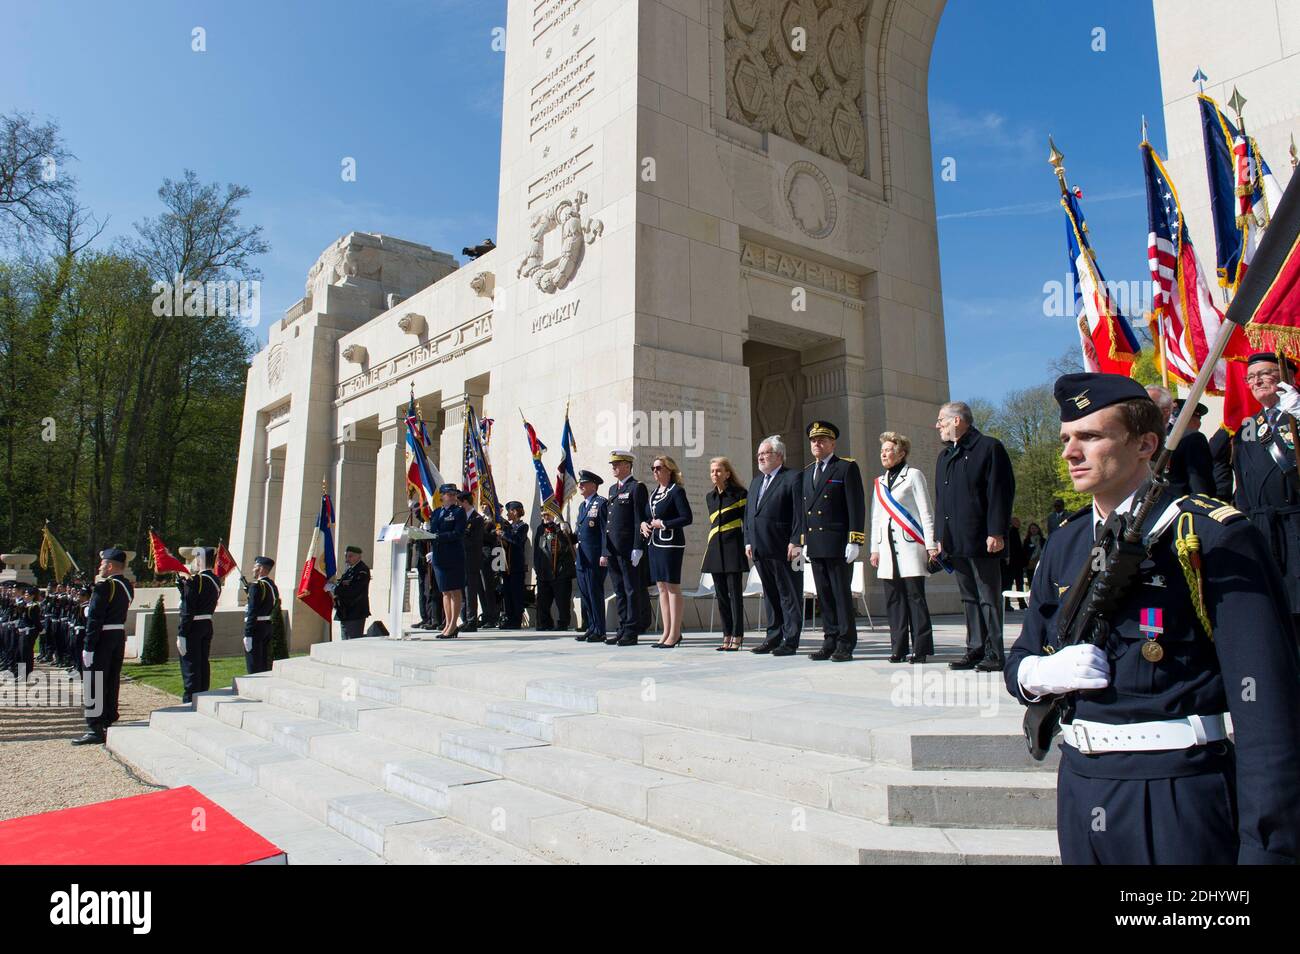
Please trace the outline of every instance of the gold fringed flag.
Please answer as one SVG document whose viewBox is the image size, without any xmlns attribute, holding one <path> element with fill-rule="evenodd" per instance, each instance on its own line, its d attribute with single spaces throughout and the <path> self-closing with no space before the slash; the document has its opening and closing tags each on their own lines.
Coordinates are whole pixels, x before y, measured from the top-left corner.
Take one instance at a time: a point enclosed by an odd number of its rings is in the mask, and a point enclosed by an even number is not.
<svg viewBox="0 0 1300 954">
<path fill-rule="evenodd" d="M 149 550 L 148 567 L 157 575 L 176 572 L 187 576 L 191 573 L 184 563 L 172 554 L 160 537 L 150 528 L 149 533 Z"/>
<path fill-rule="evenodd" d="M 1292 182 L 1282 196 L 1226 315 L 1228 319 L 1242 325 L 1252 345 L 1257 349 L 1294 354 L 1300 345 L 1300 191 Z"/>
<path fill-rule="evenodd" d="M 41 569 L 50 569 L 52 564 L 54 578 L 56 582 L 62 582 L 72 569 L 76 569 L 79 574 L 80 569 L 51 531 L 47 524 L 43 529 L 43 537 L 39 555 L 39 565 Z"/>
</svg>

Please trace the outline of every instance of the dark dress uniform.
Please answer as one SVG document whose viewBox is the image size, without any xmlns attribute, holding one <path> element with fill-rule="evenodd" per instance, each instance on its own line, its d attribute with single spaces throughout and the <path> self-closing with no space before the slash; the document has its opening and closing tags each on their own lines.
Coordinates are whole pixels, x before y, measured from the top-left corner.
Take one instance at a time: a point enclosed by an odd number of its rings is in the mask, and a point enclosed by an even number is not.
<svg viewBox="0 0 1300 954">
<path fill-rule="evenodd" d="M 605 591 L 606 567 L 600 565 L 609 510 L 607 498 L 597 493 L 583 500 L 577 511 L 576 548 L 575 566 L 582 607 L 584 633 L 579 639 L 594 642 L 604 642 L 606 631 Z M 584 480 L 589 479 L 584 471 Z"/>
<path fill-rule="evenodd" d="M 179 660 L 183 683 L 183 703 L 190 703 L 194 694 L 210 690 L 210 654 L 213 631 L 212 617 L 217 605 L 221 588 L 219 580 L 211 570 L 205 570 L 191 578 L 178 583 L 181 589 L 181 603 L 178 627 L 178 637 L 185 640 L 186 652 Z M 86 640 L 89 646 L 89 629 Z"/>
<path fill-rule="evenodd" d="M 251 649 L 245 648 L 246 668 L 249 674 L 270 671 L 272 667 L 270 656 L 272 632 L 272 618 L 279 606 L 279 592 L 273 580 L 269 576 L 255 579 L 248 584 L 244 638 L 251 641 Z"/>
<path fill-rule="evenodd" d="M 754 499 L 745 508 L 744 543 L 752 549 L 754 562 L 762 582 L 767 622 L 766 639 L 751 652 L 763 654 L 791 655 L 798 649 L 803 619 L 803 576 L 802 563 L 793 564 L 788 555 L 790 545 L 799 546 L 802 536 L 803 499 L 802 473 L 783 466 L 767 477 L 759 474 L 752 483 L 750 493 Z"/>
<path fill-rule="evenodd" d="M 335 606 L 335 619 L 341 622 L 342 639 L 360 638 L 363 634 L 364 622 L 370 615 L 370 610 L 368 594 L 371 580 L 370 568 L 359 558 L 356 563 L 346 568 L 338 580 L 332 593 Z"/>
<path fill-rule="evenodd" d="M 803 528 L 802 543 L 804 556 L 811 565 L 817 594 L 823 613 L 823 646 L 812 658 L 825 659 L 834 655 L 847 660 L 858 641 L 852 599 L 852 565 L 844 559 L 846 546 L 851 543 L 861 546 L 865 541 L 865 490 L 856 460 L 832 455 L 821 461 L 815 461 L 804 470 L 802 492 Z"/>
<path fill-rule="evenodd" d="M 482 605 L 480 617 L 482 627 L 498 627 L 502 621 L 504 602 L 502 579 L 502 569 L 505 564 L 504 544 L 500 535 L 500 523 L 484 514 L 483 545 L 483 555 L 480 574 L 482 583 L 481 597 Z"/>
<path fill-rule="evenodd" d="M 103 742 L 107 729 L 117 721 L 120 681 L 125 645 L 125 626 L 134 591 L 130 582 L 120 574 L 96 583 L 91 595 L 86 626 L 85 651 L 94 655 L 83 675 L 83 702 L 88 733 L 98 738 L 85 740 Z"/>
<path fill-rule="evenodd" d="M 1220 427 L 1209 440 L 1208 445 L 1212 456 L 1215 491 L 1214 496 L 1225 501 L 1234 501 L 1234 477 L 1232 459 L 1232 435 L 1226 428 Z"/>
<path fill-rule="evenodd" d="M 505 582 L 503 594 L 505 607 L 503 629 L 517 629 L 521 627 L 525 601 L 525 584 L 527 565 L 527 546 L 529 530 L 525 522 L 519 520 L 508 524 L 500 530 L 501 543 L 504 549 L 506 565 Z"/>
<path fill-rule="evenodd" d="M 574 580 L 577 576 L 573 537 L 570 531 L 560 523 L 543 521 L 536 530 L 534 544 L 534 574 L 536 586 L 537 630 L 568 630 L 571 624 L 572 590 Z"/>
<path fill-rule="evenodd" d="M 649 519 L 649 496 L 646 487 L 630 474 L 626 479 L 610 486 L 609 513 L 604 541 L 604 550 L 618 610 L 619 628 L 614 637 L 606 639 L 606 643 L 623 642 L 630 646 L 650 627 L 651 615 L 648 593 L 648 561 L 644 559 L 646 543 L 640 532 L 640 525 Z M 643 552 L 635 567 L 631 561 L 634 549 Z"/>
<path fill-rule="evenodd" d="M 1214 459 L 1207 438 L 1198 431 L 1188 431 L 1179 443 L 1171 459 L 1168 475 L 1170 490 L 1176 497 L 1191 494 L 1201 494 L 1213 497 L 1217 496 Z"/>
<path fill-rule="evenodd" d="M 651 582 L 663 582 L 680 585 L 682 566 L 686 544 L 685 527 L 693 523 L 693 516 L 685 490 L 674 481 L 666 486 L 656 486 L 648 501 L 648 521 L 662 520 L 665 526 L 652 530 L 647 542 Z"/>
<path fill-rule="evenodd" d="M 431 551 L 431 560 L 438 591 L 442 593 L 451 593 L 465 588 L 466 574 L 464 539 L 468 521 L 464 510 L 457 502 L 442 506 L 433 513 L 428 524 L 429 531 L 434 534 Z"/>
<path fill-rule="evenodd" d="M 483 578 L 484 550 L 486 527 L 486 521 L 482 513 L 476 510 L 466 513 L 466 526 L 463 541 L 466 580 L 465 597 L 462 609 L 463 630 L 470 631 L 477 630 L 480 598 L 484 591 Z"/>
<path fill-rule="evenodd" d="M 1300 624 L 1300 483 L 1297 478 L 1296 457 L 1290 430 L 1291 417 L 1275 409 L 1262 410 L 1252 418 L 1246 418 L 1232 440 L 1232 460 L 1236 483 L 1234 503 L 1263 535 L 1272 562 L 1279 569 L 1292 616 Z"/>
<path fill-rule="evenodd" d="M 1233 508 L 1206 496 L 1178 499 L 1176 519 L 1164 530 L 1119 611 L 1104 649 L 1111 665 L 1111 683 L 1106 689 L 1077 693 L 1074 721 L 1117 726 L 1231 714 L 1235 743 L 1224 738 L 1180 750 L 1086 752 L 1084 747 L 1062 743 L 1058 783 L 1058 831 L 1063 863 L 1139 864 L 1210 864 L 1296 862 L 1300 849 L 1300 664 L 1280 582 L 1260 534 Z M 1008 655 L 1004 679 L 1012 695 L 1025 702 L 1017 674 L 1024 658 L 1057 650 L 1057 614 L 1094 543 L 1093 509 L 1087 506 L 1050 536 L 1032 583 L 1030 605 L 1021 635 Z M 1205 607 L 1213 637 L 1199 623 L 1192 592 L 1174 547 L 1180 516 L 1185 514 L 1200 542 Z M 1171 501 L 1168 496 L 1154 508 L 1147 529 L 1155 525 Z M 1141 650 L 1153 638 L 1163 653 L 1153 662 Z"/>
<path fill-rule="evenodd" d="M 743 529 L 747 504 L 747 490 L 733 481 L 727 484 L 720 493 L 715 486 L 706 495 L 710 526 L 701 571 L 712 575 L 717 604 L 725 636 L 743 636 L 745 627 L 743 604 L 744 583 L 748 570 Z"/>
</svg>

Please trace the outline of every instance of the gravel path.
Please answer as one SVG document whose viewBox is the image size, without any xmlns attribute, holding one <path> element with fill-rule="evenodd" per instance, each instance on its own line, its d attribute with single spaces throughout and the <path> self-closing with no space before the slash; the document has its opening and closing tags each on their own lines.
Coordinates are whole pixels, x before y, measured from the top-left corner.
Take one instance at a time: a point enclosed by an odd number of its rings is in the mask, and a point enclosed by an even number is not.
<svg viewBox="0 0 1300 954">
<path fill-rule="evenodd" d="M 135 777 L 124 765 L 114 759 L 103 746 L 73 746 L 68 743 L 86 730 L 78 687 L 72 688 L 62 670 L 38 665 L 39 676 L 49 688 L 44 698 L 29 698 L 20 706 L 12 682 L 0 687 L 0 820 L 149 792 L 159 788 Z M 145 721 L 155 708 L 177 704 L 178 698 L 157 688 L 123 680 L 120 693 L 119 722 Z M 57 695 L 62 705 L 48 705 L 50 695 Z"/>
</svg>

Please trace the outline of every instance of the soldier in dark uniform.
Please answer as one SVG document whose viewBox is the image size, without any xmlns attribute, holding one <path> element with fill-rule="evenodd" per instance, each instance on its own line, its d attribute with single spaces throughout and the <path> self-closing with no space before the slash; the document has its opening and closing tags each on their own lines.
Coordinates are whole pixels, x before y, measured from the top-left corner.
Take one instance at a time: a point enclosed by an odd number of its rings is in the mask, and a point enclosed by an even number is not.
<svg viewBox="0 0 1300 954">
<path fill-rule="evenodd" d="M 534 538 L 534 573 L 536 585 L 537 630 L 568 630 L 571 624 L 573 582 L 577 575 L 574 548 L 574 534 L 549 510 L 544 510 Z"/>
<path fill-rule="evenodd" d="M 842 458 L 834 455 L 839 429 L 830 422 L 814 421 L 806 429 L 814 462 L 804 469 L 802 481 L 803 532 L 801 536 L 801 554 L 811 564 L 817 595 L 823 611 L 823 645 L 809 657 L 817 661 L 829 659 L 838 662 L 850 660 L 857 641 L 855 617 L 851 590 L 853 565 L 865 540 L 865 491 L 859 468 L 853 458 Z"/>
<path fill-rule="evenodd" d="M 121 672 L 125 646 L 125 626 L 130 606 L 134 596 L 134 588 L 125 576 L 126 553 L 119 549 L 107 549 L 101 552 L 100 581 L 95 584 L 87 613 L 87 624 L 84 648 L 81 653 L 83 669 L 83 703 L 88 730 L 85 734 L 71 741 L 73 745 L 104 744 L 108 727 L 118 720 L 118 702 Z"/>
<path fill-rule="evenodd" d="M 481 602 L 480 625 L 484 628 L 497 628 L 501 625 L 504 602 L 502 590 L 502 570 L 505 564 L 504 545 L 500 537 L 500 525 L 496 516 L 491 511 L 490 505 L 485 504 L 482 511 L 484 524 L 480 576 L 482 584 L 480 595 Z"/>
<path fill-rule="evenodd" d="M 479 611 L 480 597 L 483 591 L 483 569 L 486 521 L 483 515 L 474 509 L 474 495 L 466 490 L 458 494 L 458 501 L 466 515 L 466 527 L 463 542 L 466 581 L 465 594 L 460 631 L 473 632 L 479 628 Z"/>
<path fill-rule="evenodd" d="M 577 513 L 576 572 L 581 599 L 584 633 L 574 638 L 579 641 L 604 642 L 606 636 L 605 583 L 607 558 L 603 553 L 609 509 L 608 500 L 597 492 L 603 480 L 600 476 L 588 470 L 579 472 L 579 490 L 583 497 Z"/>
<path fill-rule="evenodd" d="M 34 674 L 36 657 L 35 648 L 42 631 L 41 593 L 35 586 L 28 585 L 25 592 L 23 608 L 19 618 L 20 646 L 20 670 L 28 679 Z"/>
<path fill-rule="evenodd" d="M 1295 863 L 1300 854 L 1300 665 L 1284 592 L 1262 537 L 1235 508 L 1199 494 L 1177 498 L 1166 492 L 1142 526 L 1151 552 L 1111 617 L 1105 645 L 1060 646 L 1057 616 L 1107 517 L 1134 509 L 1165 436 L 1160 413 L 1139 384 L 1123 376 L 1073 373 L 1057 380 L 1055 393 L 1061 409 L 1063 452 L 1075 491 L 1092 493 L 1093 503 L 1071 517 L 1049 539 L 1032 584 L 1030 605 L 1020 637 L 1008 655 L 1004 678 L 1010 692 L 1023 702 L 1073 693 L 1074 715 L 1063 727 L 1058 786 L 1057 828 L 1063 863 L 1165 864 Z M 1231 713 L 1233 738 L 1229 739 L 1224 713 Z M 1197 555 L 1180 561 L 1179 550 Z"/>
<path fill-rule="evenodd" d="M 614 636 L 605 640 L 606 644 L 635 645 L 640 635 L 650 628 L 651 614 L 648 592 L 648 568 L 640 526 L 649 520 L 649 492 L 631 473 L 635 458 L 628 450 L 614 450 L 609 457 L 615 480 L 610 489 L 603 554 L 615 594 L 619 618 L 619 630 Z"/>
<path fill-rule="evenodd" d="M 270 671 L 272 667 L 270 656 L 273 614 L 279 609 L 279 591 L 270 575 L 275 561 L 265 556 L 257 556 L 254 561 L 254 579 L 247 584 L 247 602 L 243 643 L 246 660 L 246 669 L 249 674 Z"/>
<path fill-rule="evenodd" d="M 1167 474 L 1170 492 L 1177 496 L 1192 494 L 1216 496 L 1213 456 L 1207 438 L 1199 432 L 1200 418 L 1208 412 L 1205 405 L 1197 403 L 1191 424 L 1172 456 Z M 1175 401 L 1168 389 L 1157 386 L 1147 386 L 1146 391 L 1161 412 L 1166 428 L 1166 436 L 1170 431 L 1174 418 L 1180 411 L 1184 402 L 1180 399 Z"/>
<path fill-rule="evenodd" d="M 177 583 L 181 593 L 177 646 L 180 654 L 180 666 L 183 683 L 183 703 L 191 703 L 194 693 L 208 691 L 211 679 L 210 654 L 213 631 L 212 619 L 220 594 L 221 582 L 211 568 L 215 563 L 215 548 L 203 548 L 203 570 L 187 579 Z"/>
<path fill-rule="evenodd" d="M 504 551 L 506 564 L 504 594 L 505 611 L 501 629 L 521 629 L 524 606 L 527 553 L 528 525 L 522 519 L 524 508 L 520 501 L 509 501 L 506 505 L 507 525 L 500 530 L 500 538 Z"/>
<path fill-rule="evenodd" d="M 1295 622 L 1300 626 L 1300 489 L 1293 429 L 1300 414 L 1300 398 L 1295 389 L 1281 382 L 1281 369 L 1276 354 L 1265 352 L 1250 355 L 1246 378 L 1253 397 L 1262 405 L 1259 414 L 1243 420 L 1232 440 L 1232 460 L 1236 486 L 1234 503 L 1250 520 L 1264 537 L 1275 565 L 1279 569 Z"/>
<path fill-rule="evenodd" d="M 335 606 L 335 619 L 340 622 L 342 639 L 361 638 L 365 621 L 370 615 L 369 597 L 370 569 L 361 559 L 361 548 L 350 544 L 345 549 L 346 569 L 337 581 L 327 584 L 326 589 L 332 593 Z"/>
</svg>

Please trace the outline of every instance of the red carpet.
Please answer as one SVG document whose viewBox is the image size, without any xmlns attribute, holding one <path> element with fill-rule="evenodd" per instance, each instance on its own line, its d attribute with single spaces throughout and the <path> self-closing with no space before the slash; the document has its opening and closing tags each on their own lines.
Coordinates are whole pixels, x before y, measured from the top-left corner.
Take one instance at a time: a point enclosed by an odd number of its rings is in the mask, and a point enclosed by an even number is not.
<svg viewBox="0 0 1300 954">
<path fill-rule="evenodd" d="M 0 865 L 234 865 L 283 861 L 282 851 L 194 789 L 188 786 L 0 822 Z"/>
</svg>

